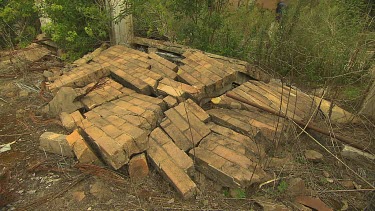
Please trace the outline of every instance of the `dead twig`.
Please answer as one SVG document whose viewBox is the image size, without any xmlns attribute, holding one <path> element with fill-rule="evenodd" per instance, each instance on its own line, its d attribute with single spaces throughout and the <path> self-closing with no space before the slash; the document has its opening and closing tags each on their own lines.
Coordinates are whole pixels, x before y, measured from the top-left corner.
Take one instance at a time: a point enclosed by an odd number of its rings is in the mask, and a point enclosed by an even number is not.
<svg viewBox="0 0 375 211">
<path fill-rule="evenodd" d="M 9 102 L 4 99 L 0 97 L 0 100 L 4 102 L 9 104 Z"/>
<path fill-rule="evenodd" d="M 78 163 L 74 165 L 74 167 L 79 169 L 82 173 L 89 175 L 92 175 L 109 180 L 122 184 L 125 183 L 125 180 L 123 176 L 116 172 L 110 170 L 103 167 L 91 164 L 82 164 Z"/>
<path fill-rule="evenodd" d="M 22 133 L 18 134 L 8 134 L 0 135 L 0 137 L 8 137 L 17 136 L 30 135 L 30 133 Z"/>
<path fill-rule="evenodd" d="M 318 193 L 329 193 L 344 192 L 355 192 L 370 191 L 375 191 L 375 189 L 351 189 L 347 190 L 332 190 L 318 191 Z"/>
<path fill-rule="evenodd" d="M 18 210 L 30 210 L 36 207 L 46 203 L 55 199 L 63 194 L 85 179 L 89 177 L 89 175 L 83 174 L 81 174 L 69 185 L 61 190 L 51 195 L 52 194 L 48 194 L 31 203 L 17 209 Z"/>
</svg>

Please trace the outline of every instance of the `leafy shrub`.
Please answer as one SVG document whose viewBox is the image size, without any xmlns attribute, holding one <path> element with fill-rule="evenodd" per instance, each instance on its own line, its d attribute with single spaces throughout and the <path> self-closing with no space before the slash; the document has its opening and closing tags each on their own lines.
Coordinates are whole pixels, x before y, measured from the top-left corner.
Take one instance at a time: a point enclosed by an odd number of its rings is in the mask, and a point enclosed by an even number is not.
<svg viewBox="0 0 375 211">
<path fill-rule="evenodd" d="M 254 3 L 250 3 L 235 10 L 231 9 L 225 0 L 189 0 L 185 1 L 171 0 L 132 0 L 135 19 L 136 33 L 141 36 L 146 36 L 154 38 L 165 39 L 198 48 L 205 51 L 238 58 L 259 64 L 279 76 L 290 77 L 296 82 L 313 85 L 320 85 L 328 82 L 342 85 L 366 81 L 362 71 L 369 66 L 369 58 L 366 52 L 369 46 L 368 41 L 375 38 L 367 35 L 371 21 L 365 0 L 359 1 L 355 0 L 313 1 L 308 0 L 290 1 L 280 22 L 275 21 L 275 11 L 271 11 L 260 8 Z"/>
<path fill-rule="evenodd" d="M 51 23 L 46 26 L 43 30 L 50 35 L 53 41 L 57 43 L 59 47 L 66 51 L 67 59 L 73 60 L 78 58 L 89 51 L 93 50 L 103 42 L 109 40 L 110 24 L 110 15 L 108 11 L 105 7 L 105 1 L 85 0 L 74 0 L 70 1 L 64 0 L 45 0 L 44 4 L 41 7 L 41 11 L 47 15 L 51 19 Z"/>
<path fill-rule="evenodd" d="M 19 45 L 20 47 L 24 47 L 30 43 L 35 37 L 39 32 L 40 25 L 38 17 L 37 10 L 34 5 L 34 0 L 0 0 L 0 47 L 16 47 L 13 45 Z"/>
</svg>

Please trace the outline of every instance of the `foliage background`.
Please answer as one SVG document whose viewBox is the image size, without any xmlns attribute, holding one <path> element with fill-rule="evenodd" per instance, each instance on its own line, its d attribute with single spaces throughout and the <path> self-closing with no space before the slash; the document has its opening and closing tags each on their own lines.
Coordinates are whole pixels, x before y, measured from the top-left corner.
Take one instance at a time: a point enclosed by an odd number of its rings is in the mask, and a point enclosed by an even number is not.
<svg viewBox="0 0 375 211">
<path fill-rule="evenodd" d="M 366 89 L 370 78 L 367 70 L 373 62 L 374 37 L 374 2 L 366 0 L 290 0 L 280 22 L 275 20 L 275 11 L 263 9 L 251 1 L 245 1 L 241 6 L 234 8 L 230 5 L 230 1 L 222 0 L 188 0 L 184 1 L 174 0 L 131 0 L 135 19 L 136 32 L 138 36 L 146 36 L 152 38 L 167 40 L 191 46 L 209 52 L 245 60 L 257 64 L 275 76 L 304 87 L 314 88 L 329 85 L 334 89 L 340 89 L 345 97 L 355 101 L 360 99 L 361 95 Z"/>
<path fill-rule="evenodd" d="M 40 31 L 40 25 L 38 17 L 37 9 L 34 5 L 34 0 L 0 0 L 0 48 L 14 48 L 17 46 L 24 47 L 31 42 Z"/>
<path fill-rule="evenodd" d="M 280 22 L 275 20 L 275 11 L 263 9 L 250 0 L 246 0 L 238 7 L 231 6 L 229 0 L 125 0 L 124 3 L 131 5 L 130 9 L 124 10 L 120 18 L 130 13 L 134 15 L 135 35 L 171 41 L 191 46 L 209 52 L 245 60 L 259 65 L 264 69 L 278 77 L 303 85 L 311 87 L 321 86 L 328 84 L 336 88 L 348 89 L 346 97 L 355 99 L 366 88 L 369 78 L 367 70 L 373 62 L 372 52 L 375 46 L 374 25 L 374 2 L 370 0 L 289 0 L 288 5 Z M 0 0 L 0 19 L 1 47 L 10 47 L 14 44 L 22 47 L 31 41 L 40 30 L 40 26 L 38 22 L 38 13 L 46 15 L 51 19 L 51 23 L 43 29 L 66 53 L 64 59 L 73 60 L 94 49 L 104 42 L 109 42 L 111 22 L 120 17 L 112 17 L 104 0 L 45 0 L 43 4 L 36 7 L 33 0 Z"/>
<path fill-rule="evenodd" d="M 58 44 L 66 53 L 66 59 L 73 60 L 78 58 L 89 51 L 91 51 L 100 45 L 101 43 L 109 40 L 110 24 L 110 16 L 105 6 L 105 1 L 87 0 L 45 0 L 39 9 L 51 19 L 51 23 L 46 26 L 43 30 L 44 31 L 51 36 L 52 40 Z"/>
</svg>

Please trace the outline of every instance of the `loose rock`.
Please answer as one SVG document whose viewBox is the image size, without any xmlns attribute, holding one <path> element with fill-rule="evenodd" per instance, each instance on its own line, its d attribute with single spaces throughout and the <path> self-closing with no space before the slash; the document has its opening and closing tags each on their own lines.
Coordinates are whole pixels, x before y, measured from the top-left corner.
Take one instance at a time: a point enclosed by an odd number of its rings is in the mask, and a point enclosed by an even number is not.
<svg viewBox="0 0 375 211">
<path fill-rule="evenodd" d="M 316 151 L 312 150 L 306 150 L 305 152 L 305 156 L 307 160 L 314 162 L 318 162 L 322 160 L 323 159 L 323 155 L 320 153 Z"/>
</svg>

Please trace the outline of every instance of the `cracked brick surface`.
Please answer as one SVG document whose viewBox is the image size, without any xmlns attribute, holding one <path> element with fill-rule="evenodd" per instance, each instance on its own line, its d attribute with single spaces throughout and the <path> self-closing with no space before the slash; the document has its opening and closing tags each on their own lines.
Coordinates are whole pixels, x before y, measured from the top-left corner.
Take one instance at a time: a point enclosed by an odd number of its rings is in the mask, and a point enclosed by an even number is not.
<svg viewBox="0 0 375 211">
<path fill-rule="evenodd" d="M 247 187 L 254 183 L 258 183 L 266 179 L 267 175 L 262 169 L 262 159 L 264 155 L 264 151 L 263 146 L 258 144 L 252 139 L 246 136 L 240 134 L 230 129 L 210 123 L 210 127 L 213 132 L 201 141 L 198 147 L 189 151 L 189 154 L 194 157 L 197 163 L 196 168 L 211 179 L 218 182 L 222 185 L 228 187 Z"/>
<path fill-rule="evenodd" d="M 117 169 L 128 163 L 129 159 L 132 155 L 145 151 L 148 147 L 148 135 L 156 125 L 158 120 L 162 114 L 162 109 L 160 105 L 164 103 L 161 99 L 154 98 L 144 95 L 136 93 L 132 93 L 115 100 L 105 103 L 89 111 L 84 114 L 85 117 L 79 125 L 90 138 L 95 145 L 97 150 L 101 153 L 104 160 L 115 169 Z"/>
<path fill-rule="evenodd" d="M 213 59 L 202 53 L 197 51 L 188 51 L 182 55 L 186 58 L 181 61 L 185 64 L 179 67 L 178 76 L 180 80 L 185 82 L 195 87 L 202 92 L 205 97 L 209 97 L 222 93 L 227 90 L 231 88 L 231 84 L 236 81 L 237 77 L 237 72 L 233 69 L 225 64 Z"/>
<path fill-rule="evenodd" d="M 184 198 L 191 198 L 195 193 L 197 188 L 195 183 L 191 180 L 192 179 L 188 176 L 193 174 L 194 168 L 193 160 L 173 142 L 171 138 L 159 127 L 152 131 L 149 138 L 149 144 L 150 146 L 147 152 L 149 158 L 154 167 L 171 183 L 180 194 Z"/>
<path fill-rule="evenodd" d="M 204 120 L 208 115 L 202 110 L 197 109 L 195 108 L 200 107 L 190 100 L 187 102 L 182 102 L 177 106 L 171 108 L 165 112 L 166 118 L 161 124 L 162 129 L 167 133 L 181 150 L 186 151 L 194 147 L 201 141 L 203 137 L 207 136 L 211 132 L 207 125 L 204 124 Z"/>
<path fill-rule="evenodd" d="M 89 63 L 74 68 L 48 85 L 49 90 L 55 93 L 62 87 L 66 86 L 76 88 L 85 86 L 91 83 L 95 83 L 101 78 L 111 75 L 113 77 L 123 85 L 133 89 L 142 94 L 150 95 L 156 91 L 157 83 L 163 78 L 168 78 L 175 79 L 177 76 L 177 65 L 155 54 L 149 54 L 120 45 L 116 45 L 109 48 L 96 57 Z"/>
<path fill-rule="evenodd" d="M 312 98 L 306 94 L 300 91 L 290 87 L 285 86 L 281 86 L 281 84 L 273 83 L 266 83 L 258 81 L 249 81 L 232 90 L 229 92 L 236 96 L 247 100 L 257 105 L 268 108 L 277 112 L 281 110 L 281 114 L 285 114 L 289 117 L 294 118 L 298 120 L 309 119 L 312 113 L 317 107 Z M 224 95 L 220 97 L 220 101 L 217 106 L 225 108 L 238 108 L 251 111 L 255 109 L 253 108 L 255 107 L 236 101 Z"/>
</svg>

